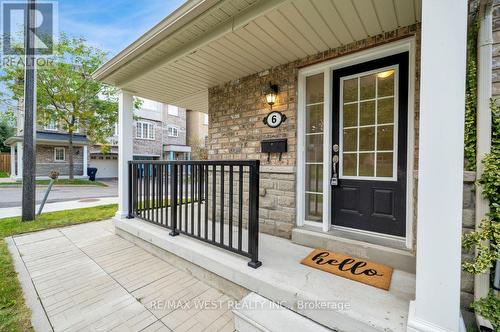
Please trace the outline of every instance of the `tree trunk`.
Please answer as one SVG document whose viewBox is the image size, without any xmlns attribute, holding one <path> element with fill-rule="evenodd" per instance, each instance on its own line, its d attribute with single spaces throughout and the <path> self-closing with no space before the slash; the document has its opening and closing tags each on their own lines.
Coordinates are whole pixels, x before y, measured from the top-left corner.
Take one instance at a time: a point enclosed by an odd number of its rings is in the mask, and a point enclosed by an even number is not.
<svg viewBox="0 0 500 332">
<path fill-rule="evenodd" d="M 69 158 L 68 156 L 69 166 L 69 179 L 74 179 L 74 171 L 73 144 L 73 133 L 71 130 L 69 133 L 69 143 L 68 152 Z"/>
</svg>

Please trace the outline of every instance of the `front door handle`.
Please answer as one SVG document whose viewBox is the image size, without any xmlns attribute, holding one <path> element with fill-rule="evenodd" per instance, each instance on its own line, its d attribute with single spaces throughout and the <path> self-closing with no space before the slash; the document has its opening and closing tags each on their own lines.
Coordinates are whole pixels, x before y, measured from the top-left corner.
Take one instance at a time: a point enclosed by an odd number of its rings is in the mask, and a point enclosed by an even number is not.
<svg viewBox="0 0 500 332">
<path fill-rule="evenodd" d="M 332 159 L 332 163 L 333 171 L 334 176 L 336 176 L 337 172 L 336 166 L 339 161 L 339 156 L 337 155 L 333 155 Z"/>
<path fill-rule="evenodd" d="M 332 158 L 332 164 L 333 172 L 331 180 L 331 185 L 333 186 L 337 186 L 338 184 L 337 166 L 336 166 L 339 161 L 339 156 L 335 154 Z"/>
</svg>

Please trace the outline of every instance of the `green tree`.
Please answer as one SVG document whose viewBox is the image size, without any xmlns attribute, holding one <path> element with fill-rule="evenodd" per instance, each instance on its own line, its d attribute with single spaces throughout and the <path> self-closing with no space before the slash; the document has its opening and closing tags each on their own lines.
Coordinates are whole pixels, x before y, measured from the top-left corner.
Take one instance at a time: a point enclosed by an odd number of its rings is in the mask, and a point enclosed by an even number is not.
<svg viewBox="0 0 500 332">
<path fill-rule="evenodd" d="M 52 121 L 57 121 L 62 130 L 68 133 L 69 176 L 71 180 L 74 176 L 73 143 L 74 135 L 78 130 L 86 134 L 92 144 L 98 143 L 106 146 L 106 138 L 110 136 L 117 121 L 117 95 L 115 89 L 92 79 L 92 73 L 105 62 L 106 54 L 97 48 L 87 45 L 84 39 L 78 38 L 71 38 L 63 34 L 54 46 L 55 54 L 49 64 L 38 68 L 37 77 L 37 122 L 43 126 Z M 0 78 L 6 85 L 12 95 L 11 99 L 18 103 L 23 100 L 24 68 L 19 66 L 4 67 L 4 73 Z"/>
<path fill-rule="evenodd" d="M 14 135 L 15 130 L 14 129 L 8 121 L 2 116 L 0 116 L 0 152 L 9 152 L 11 147 L 4 145 L 5 140 L 10 137 Z"/>
</svg>

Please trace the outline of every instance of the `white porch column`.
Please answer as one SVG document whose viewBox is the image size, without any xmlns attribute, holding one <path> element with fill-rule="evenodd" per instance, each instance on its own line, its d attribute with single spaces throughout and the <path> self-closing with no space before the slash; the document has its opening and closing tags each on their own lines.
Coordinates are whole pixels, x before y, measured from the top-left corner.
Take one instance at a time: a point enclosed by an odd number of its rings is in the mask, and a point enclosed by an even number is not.
<svg viewBox="0 0 500 332">
<path fill-rule="evenodd" d="M 16 179 L 22 179 L 23 175 L 23 144 L 22 142 L 18 142 L 16 143 L 17 147 L 17 168 Z"/>
<path fill-rule="evenodd" d="M 119 218 L 125 218 L 128 214 L 128 185 L 129 181 L 128 176 L 128 161 L 132 160 L 133 154 L 133 96 L 131 93 L 121 90 L 119 96 L 119 105 L 118 128 L 118 184 L 119 206 L 116 216 Z"/>
<path fill-rule="evenodd" d="M 88 158 L 88 148 L 85 144 L 83 147 L 83 176 L 86 177 L 87 177 Z"/>
<path fill-rule="evenodd" d="M 10 177 L 15 179 L 16 173 L 15 167 L 16 163 L 15 157 L 16 159 L 15 149 L 15 145 L 11 145 L 11 149 L 10 168 Z"/>
<path fill-rule="evenodd" d="M 422 0 L 421 76 L 420 95 L 420 126 L 419 145 L 417 247 L 416 282 L 416 299 L 411 303 L 408 321 L 408 331 L 459 331 L 464 328 L 460 316 L 461 229 L 462 217 L 464 113 L 466 58 L 467 0 Z"/>
</svg>

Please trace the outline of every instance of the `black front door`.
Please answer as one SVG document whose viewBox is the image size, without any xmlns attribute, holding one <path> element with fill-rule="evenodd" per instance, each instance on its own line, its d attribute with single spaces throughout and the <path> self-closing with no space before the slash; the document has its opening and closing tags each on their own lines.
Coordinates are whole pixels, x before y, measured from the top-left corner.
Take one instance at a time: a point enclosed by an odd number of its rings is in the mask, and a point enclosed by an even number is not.
<svg viewBox="0 0 500 332">
<path fill-rule="evenodd" d="M 406 52 L 333 71 L 333 135 L 332 158 L 333 167 L 332 190 L 333 207 L 332 220 L 333 225 L 405 237 L 406 223 L 407 137 L 408 85 L 408 53 Z"/>
</svg>

